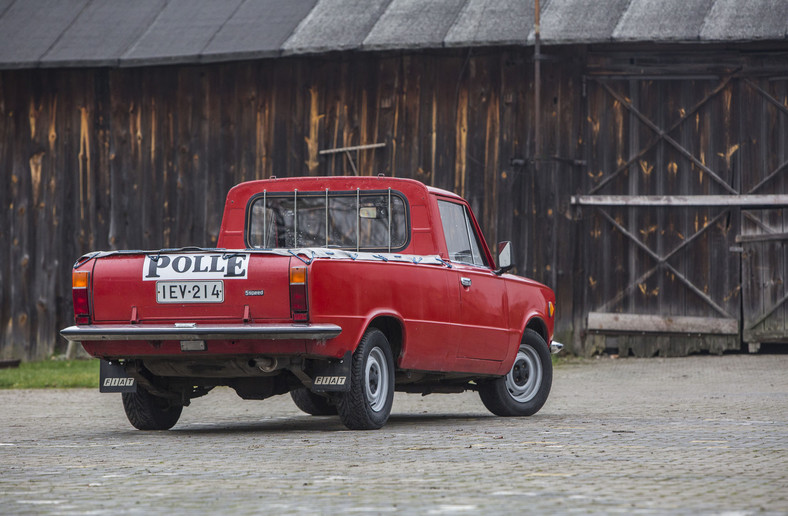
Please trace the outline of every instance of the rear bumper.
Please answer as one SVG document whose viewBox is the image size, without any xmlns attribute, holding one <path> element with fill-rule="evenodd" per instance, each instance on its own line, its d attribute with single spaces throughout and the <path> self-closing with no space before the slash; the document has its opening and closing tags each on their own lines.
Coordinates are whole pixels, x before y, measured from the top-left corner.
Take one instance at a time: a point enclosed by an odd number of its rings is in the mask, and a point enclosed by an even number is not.
<svg viewBox="0 0 788 516">
<path fill-rule="evenodd" d="M 342 328 L 333 324 L 260 324 L 226 325 L 201 324 L 185 325 L 93 325 L 71 326 L 60 331 L 61 335 L 69 341 L 179 341 L 202 340 L 326 340 L 336 337 L 342 332 Z"/>
</svg>

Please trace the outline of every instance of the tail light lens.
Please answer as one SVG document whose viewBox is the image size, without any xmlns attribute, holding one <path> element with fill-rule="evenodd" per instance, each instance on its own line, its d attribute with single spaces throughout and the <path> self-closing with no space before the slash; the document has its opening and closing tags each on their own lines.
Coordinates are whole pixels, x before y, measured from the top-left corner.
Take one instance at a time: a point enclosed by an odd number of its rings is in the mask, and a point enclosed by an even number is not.
<svg viewBox="0 0 788 516">
<path fill-rule="evenodd" d="M 89 277 L 90 273 L 86 271 L 72 271 L 72 289 L 73 303 L 75 318 L 75 323 L 78 325 L 90 323 L 89 288 Z"/>
<path fill-rule="evenodd" d="M 305 265 L 291 266 L 289 273 L 290 303 L 293 320 L 298 321 L 307 321 L 309 317 L 308 312 L 307 287 L 307 271 Z"/>
</svg>

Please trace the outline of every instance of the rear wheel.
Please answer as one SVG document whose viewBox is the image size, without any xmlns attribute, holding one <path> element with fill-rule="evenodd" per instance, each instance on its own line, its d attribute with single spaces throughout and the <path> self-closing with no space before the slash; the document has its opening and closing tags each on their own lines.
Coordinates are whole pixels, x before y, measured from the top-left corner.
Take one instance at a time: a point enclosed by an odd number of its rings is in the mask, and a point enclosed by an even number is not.
<svg viewBox="0 0 788 516">
<path fill-rule="evenodd" d="M 167 399 L 155 396 L 140 387 L 137 392 L 129 393 L 122 393 L 123 406 L 128 419 L 133 426 L 140 430 L 168 430 L 176 424 L 182 412 L 183 406 L 173 404 Z"/>
<path fill-rule="evenodd" d="M 342 422 L 350 429 L 358 430 L 377 429 L 382 427 L 388 419 L 392 408 L 394 389 L 394 363 L 388 340 L 380 330 L 372 328 L 365 333 L 353 356 L 350 391 L 342 393 L 338 399 L 337 408 Z"/>
<path fill-rule="evenodd" d="M 548 346 L 544 339 L 535 331 L 527 329 L 512 367 L 506 376 L 482 383 L 479 387 L 479 391 L 482 402 L 492 413 L 501 416 L 531 416 L 540 410 L 546 401 L 550 391 L 552 382 L 552 363 Z"/>
<path fill-rule="evenodd" d="M 326 398 L 316 394 L 305 388 L 299 388 L 290 392 L 291 397 L 298 408 L 304 412 L 311 415 L 318 416 L 337 415 L 337 407 Z"/>
</svg>

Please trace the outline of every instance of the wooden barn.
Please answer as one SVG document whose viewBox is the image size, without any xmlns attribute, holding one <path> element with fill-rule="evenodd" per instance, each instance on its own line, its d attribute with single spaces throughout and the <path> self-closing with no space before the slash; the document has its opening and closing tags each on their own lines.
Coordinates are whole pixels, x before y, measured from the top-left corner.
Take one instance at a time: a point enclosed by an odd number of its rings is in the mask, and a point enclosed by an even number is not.
<svg viewBox="0 0 788 516">
<path fill-rule="evenodd" d="M 582 355 L 606 349 L 645 357 L 758 348 L 762 342 L 788 342 L 788 8 L 783 0 L 542 0 L 537 14 L 533 0 L 65 0 L 0 0 L 0 326 L 0 358 L 42 358 L 65 349 L 57 330 L 71 323 L 70 267 L 77 257 L 92 249 L 215 246 L 225 193 L 236 182 L 269 176 L 375 174 L 409 177 L 459 193 L 472 202 L 488 241 L 514 240 L 518 272 L 554 287 L 558 300 L 557 338 Z"/>
</svg>

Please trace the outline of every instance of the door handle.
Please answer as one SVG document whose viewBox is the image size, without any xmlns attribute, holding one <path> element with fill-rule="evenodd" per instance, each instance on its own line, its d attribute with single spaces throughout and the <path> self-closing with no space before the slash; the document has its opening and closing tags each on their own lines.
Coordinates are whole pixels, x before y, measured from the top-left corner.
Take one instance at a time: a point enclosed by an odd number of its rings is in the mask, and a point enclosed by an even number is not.
<svg viewBox="0 0 788 516">
<path fill-rule="evenodd" d="M 465 287 L 470 287 L 472 283 L 471 278 L 461 277 L 460 281 L 462 286 Z"/>
</svg>

